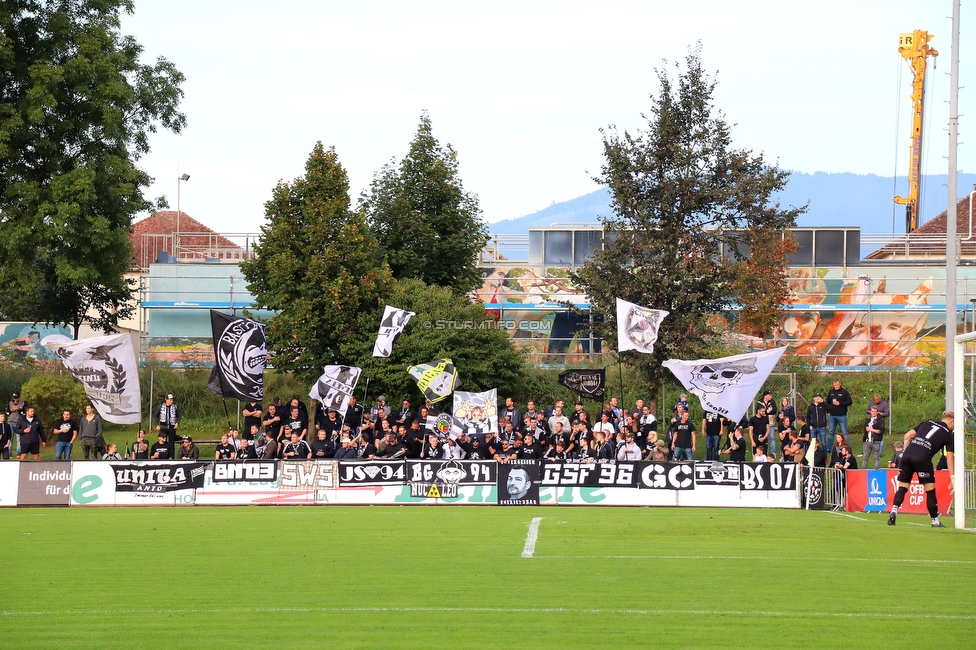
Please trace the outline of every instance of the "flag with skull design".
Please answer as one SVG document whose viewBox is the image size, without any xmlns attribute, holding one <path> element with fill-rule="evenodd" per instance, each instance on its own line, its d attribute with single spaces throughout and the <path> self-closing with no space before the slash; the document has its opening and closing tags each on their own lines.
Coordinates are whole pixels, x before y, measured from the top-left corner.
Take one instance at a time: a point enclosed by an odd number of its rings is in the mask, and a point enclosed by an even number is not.
<svg viewBox="0 0 976 650">
<path fill-rule="evenodd" d="M 669 369 L 687 390 L 698 397 L 704 410 L 717 413 L 735 422 L 739 421 L 746 411 L 787 348 L 781 347 L 772 350 L 713 359 L 687 361 L 675 359 L 670 359 L 661 364 Z"/>
</svg>

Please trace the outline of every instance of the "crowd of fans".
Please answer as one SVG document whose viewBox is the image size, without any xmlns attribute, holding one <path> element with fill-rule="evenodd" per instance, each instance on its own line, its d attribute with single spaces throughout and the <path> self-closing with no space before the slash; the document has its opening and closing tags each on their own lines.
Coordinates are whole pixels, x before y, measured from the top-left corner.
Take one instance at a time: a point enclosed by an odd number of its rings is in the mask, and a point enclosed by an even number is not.
<svg viewBox="0 0 976 650">
<path fill-rule="evenodd" d="M 498 433 L 483 432 L 483 426 L 445 432 L 438 424 L 439 407 L 428 402 L 415 409 L 407 399 L 393 409 L 382 395 L 368 410 L 351 397 L 345 415 L 316 405 L 313 419 L 306 404 L 296 394 L 286 403 L 276 397 L 266 407 L 253 400 L 242 408 L 243 427 L 226 432 L 215 446 L 214 459 L 494 459 L 502 463 L 515 459 L 573 460 L 578 462 L 653 461 L 691 461 L 704 441 L 705 460 L 806 462 L 812 440 L 818 441 L 813 458 L 815 466 L 857 469 L 857 461 L 850 444 L 848 418 L 853 399 L 837 379 L 825 396 L 818 391 L 805 412 L 798 413 L 786 396 L 777 401 L 768 390 L 740 422 L 732 422 L 715 413 L 705 412 L 698 427 L 691 419 L 688 400 L 684 393 L 661 420 L 641 398 L 627 409 L 613 396 L 594 417 L 578 401 L 568 413 L 562 400 L 544 409 L 529 401 L 521 411 L 509 397 L 498 411 Z M 181 413 L 170 394 L 153 414 L 158 441 L 152 443 L 142 429 L 123 457 L 139 460 L 199 459 L 201 452 L 190 437 L 179 434 Z M 78 422 L 67 409 L 51 428 L 57 459 L 70 459 L 73 446 L 80 441 L 84 458 L 123 459 L 115 445 L 105 445 L 100 417 L 90 404 Z M 0 412 L 0 446 L 4 457 L 38 458 L 39 447 L 47 445 L 48 433 L 30 406 L 14 393 L 6 414 Z M 853 428 L 862 432 L 864 466 L 880 467 L 889 405 L 876 393 Z M 897 467 L 902 445 L 896 441 L 889 467 Z"/>
</svg>

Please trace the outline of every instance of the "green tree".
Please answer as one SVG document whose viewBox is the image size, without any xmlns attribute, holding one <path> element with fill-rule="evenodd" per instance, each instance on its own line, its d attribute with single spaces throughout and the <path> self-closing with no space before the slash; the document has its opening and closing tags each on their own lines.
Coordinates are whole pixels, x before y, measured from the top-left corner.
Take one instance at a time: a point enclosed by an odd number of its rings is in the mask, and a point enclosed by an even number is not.
<svg viewBox="0 0 976 650">
<path fill-rule="evenodd" d="M 459 372 L 463 390 L 478 391 L 498 388 L 500 398 L 519 393 L 524 377 L 524 359 L 522 351 L 515 347 L 505 330 L 497 328 L 481 304 L 473 303 L 465 295 L 459 295 L 444 287 L 429 285 L 418 279 L 405 279 L 393 285 L 388 298 L 390 304 L 416 313 L 393 347 L 391 357 L 370 359 L 382 310 L 362 315 L 360 328 L 369 333 L 367 338 L 353 341 L 343 347 L 344 355 L 365 370 L 370 369 L 369 396 L 387 395 L 394 399 L 409 398 L 413 404 L 422 403 L 422 395 L 407 370 L 411 366 L 441 358 L 451 358 Z M 363 394 L 366 378 L 364 374 L 356 391 L 359 396 Z"/>
<path fill-rule="evenodd" d="M 788 172 L 766 164 L 761 155 L 733 147 L 729 125 L 714 104 L 715 81 L 704 72 L 697 48 L 687 55 L 684 68 L 678 64 L 674 81 L 664 69 L 657 70 L 660 89 L 653 99 L 645 130 L 634 135 L 611 128 L 603 131 L 605 161 L 597 180 L 610 187 L 613 214 L 604 218 L 605 246 L 573 274 L 573 281 L 588 294 L 592 310 L 604 317 L 594 328 L 612 348 L 616 342 L 615 297 L 671 312 L 661 325 L 653 354 L 623 353 L 626 362 L 639 368 L 655 388 L 663 376 L 662 361 L 671 358 L 694 358 L 709 346 L 713 331 L 707 325 L 708 316 L 728 309 L 734 300 L 735 262 L 742 259 L 738 246 L 739 233 L 748 228 L 772 237 L 791 226 L 804 208 L 782 208 L 770 198 L 787 183 Z"/>
<path fill-rule="evenodd" d="M 380 311 L 393 280 L 361 212 L 350 211 L 349 180 L 333 148 L 325 150 L 319 141 L 306 162 L 305 175 L 289 183 L 279 182 L 265 206 L 268 223 L 262 227 L 262 237 L 255 247 L 256 256 L 240 265 L 257 307 L 277 312 L 267 323 L 266 335 L 269 349 L 275 353 L 273 364 L 279 370 L 290 370 L 308 384 L 321 374 L 323 364 L 351 362 L 342 351 L 342 345 L 371 336 L 360 327 L 360 314 Z"/>
<path fill-rule="evenodd" d="M 133 38 L 120 33 L 120 14 L 133 12 L 132 0 L 9 0 L 0 5 L 0 258 L 0 300 L 6 317 L 72 326 L 76 337 L 83 321 L 108 332 L 131 313 L 132 284 L 124 278 L 133 254 L 129 238 L 133 216 L 153 206 L 142 194 L 152 179 L 135 164 L 149 149 L 148 136 L 161 126 L 178 133 L 185 124 L 185 116 L 178 111 L 183 75 L 162 57 L 153 66 L 139 63 L 142 48 Z"/>
<path fill-rule="evenodd" d="M 734 298 L 739 307 L 738 317 L 740 330 L 744 333 L 767 339 L 768 335 L 778 327 L 783 310 L 790 305 L 792 296 L 786 272 L 789 257 L 796 251 L 797 245 L 792 236 L 780 236 L 780 233 L 767 228 L 749 228 L 742 235 L 742 240 L 749 250 L 748 258 L 733 263 L 732 272 Z"/>
<path fill-rule="evenodd" d="M 481 283 L 481 275 L 477 267 L 478 257 L 488 239 L 487 227 L 482 220 L 477 196 L 464 190 L 458 171 L 457 154 L 449 143 L 442 147 L 432 133 L 431 119 L 424 113 L 408 153 L 398 166 L 393 161 L 375 175 L 368 195 L 364 194 L 361 201 L 373 230 L 396 279 L 417 278 L 427 283 L 448 287 L 460 293 L 469 292 Z"/>
</svg>

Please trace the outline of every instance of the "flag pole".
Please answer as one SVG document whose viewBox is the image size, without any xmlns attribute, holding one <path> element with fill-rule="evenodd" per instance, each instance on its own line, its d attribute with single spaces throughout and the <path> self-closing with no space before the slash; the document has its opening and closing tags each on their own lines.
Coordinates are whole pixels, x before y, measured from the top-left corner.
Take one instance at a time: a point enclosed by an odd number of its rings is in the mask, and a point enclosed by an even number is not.
<svg viewBox="0 0 976 650">
<path fill-rule="evenodd" d="M 370 356 L 366 374 L 367 376 L 366 383 L 364 387 L 363 402 L 365 408 L 367 403 L 368 389 L 369 383 L 371 376 L 371 369 L 373 362 L 373 356 Z"/>
<path fill-rule="evenodd" d="M 226 403 L 226 398 L 222 398 L 222 403 L 225 414 L 227 420 L 228 428 L 228 432 L 233 428 L 231 425 L 229 414 Z"/>
</svg>

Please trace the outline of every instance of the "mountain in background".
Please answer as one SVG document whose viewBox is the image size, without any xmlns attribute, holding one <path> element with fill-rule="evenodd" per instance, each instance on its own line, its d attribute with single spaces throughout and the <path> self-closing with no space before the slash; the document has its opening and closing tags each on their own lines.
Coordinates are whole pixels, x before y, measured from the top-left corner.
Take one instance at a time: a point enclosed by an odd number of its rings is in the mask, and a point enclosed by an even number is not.
<svg viewBox="0 0 976 650">
<path fill-rule="evenodd" d="M 892 203 L 895 192 L 892 177 L 846 173 L 830 173 L 818 172 L 811 174 L 793 172 L 785 190 L 775 195 L 782 205 L 802 206 L 809 203 L 809 211 L 798 219 L 798 227 L 825 226 L 860 227 L 863 233 L 891 233 L 894 213 L 894 233 L 905 233 L 905 207 Z M 605 187 L 574 199 L 554 204 L 547 208 L 519 218 L 500 221 L 489 225 L 489 231 L 494 234 L 526 234 L 530 227 L 547 227 L 554 223 L 597 223 L 599 215 L 610 215 L 610 193 Z M 921 189 L 920 225 L 946 210 L 947 201 L 947 175 L 928 175 L 923 178 Z M 960 198 L 967 196 L 976 184 L 976 174 L 958 174 L 957 187 Z M 898 178 L 897 194 L 907 193 L 907 179 Z"/>
</svg>

